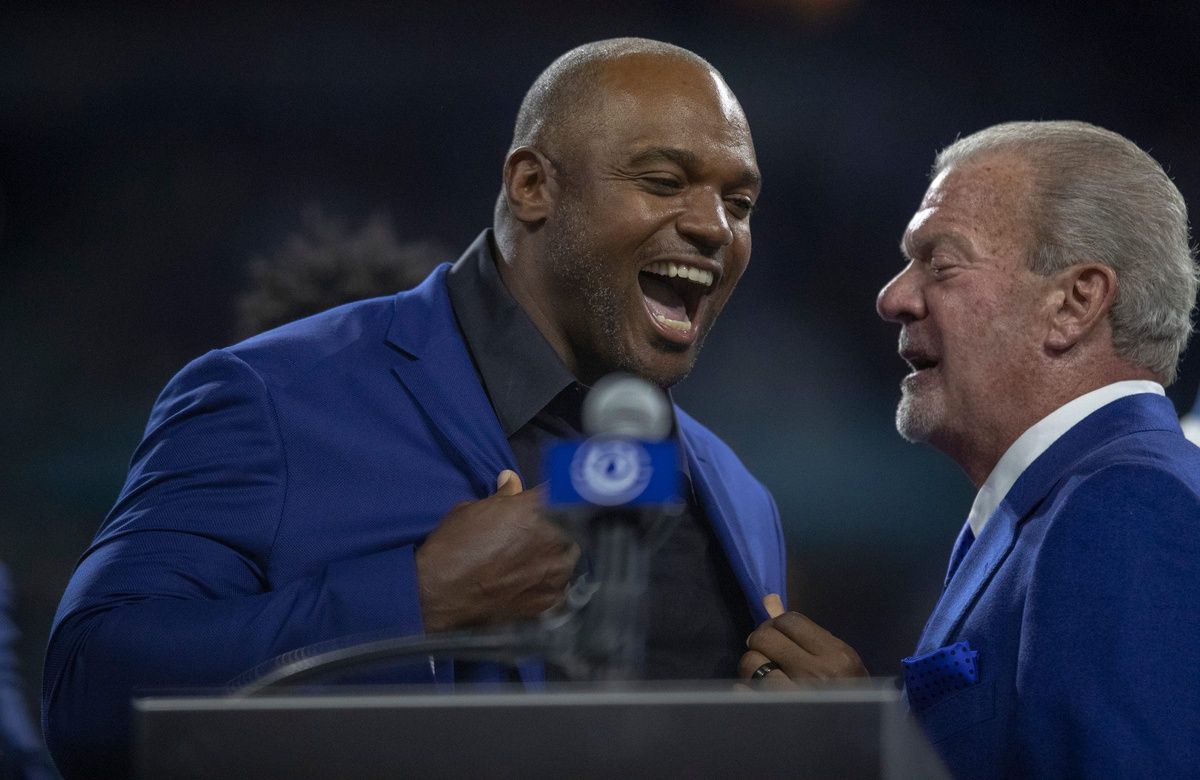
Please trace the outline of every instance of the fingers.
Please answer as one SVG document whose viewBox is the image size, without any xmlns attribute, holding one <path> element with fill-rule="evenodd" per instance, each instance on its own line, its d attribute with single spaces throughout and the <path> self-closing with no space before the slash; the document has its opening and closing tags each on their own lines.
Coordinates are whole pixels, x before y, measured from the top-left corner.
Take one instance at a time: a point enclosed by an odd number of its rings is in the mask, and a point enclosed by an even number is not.
<svg viewBox="0 0 1200 780">
<path fill-rule="evenodd" d="M 825 675 L 818 659 L 809 651 L 795 643 L 775 628 L 771 620 L 759 626 L 748 638 L 747 646 L 750 651 L 755 651 L 764 657 L 764 661 L 771 660 L 778 664 L 786 675 L 794 679 L 825 679 Z"/>
<path fill-rule="evenodd" d="M 785 612 L 780 596 L 775 593 L 770 593 L 765 596 L 762 601 L 763 605 L 766 610 L 769 617 L 774 618 L 778 617 Z"/>
<path fill-rule="evenodd" d="M 737 669 L 738 676 L 745 679 L 750 679 L 755 671 L 763 664 L 771 660 L 759 651 L 753 650 L 749 650 L 743 655 L 739 661 Z"/>
<path fill-rule="evenodd" d="M 784 612 L 772 621 L 773 626 L 789 640 L 811 652 L 816 653 L 835 648 L 843 643 L 826 630 L 805 616 L 797 612 Z"/>
<path fill-rule="evenodd" d="M 519 494 L 524 489 L 519 475 L 515 472 L 506 468 L 497 475 L 497 495 L 504 495 L 509 496 Z"/>
<path fill-rule="evenodd" d="M 868 676 L 867 672 L 855 650 L 801 614 L 794 612 L 787 612 L 760 625 L 747 639 L 747 647 L 778 663 L 791 679 L 813 678 L 821 680 Z"/>
<path fill-rule="evenodd" d="M 794 688 L 795 684 L 790 679 L 781 668 L 772 669 L 764 675 L 757 678 L 753 677 L 763 664 L 771 662 L 770 658 L 757 651 L 751 650 L 744 654 L 738 664 L 738 673 L 739 677 L 749 680 L 758 688 Z"/>
<path fill-rule="evenodd" d="M 773 621 L 775 627 L 786 637 L 822 660 L 821 668 L 831 677 L 853 677 L 868 676 L 868 673 L 854 649 L 800 613 L 794 612 L 786 612 Z"/>
</svg>

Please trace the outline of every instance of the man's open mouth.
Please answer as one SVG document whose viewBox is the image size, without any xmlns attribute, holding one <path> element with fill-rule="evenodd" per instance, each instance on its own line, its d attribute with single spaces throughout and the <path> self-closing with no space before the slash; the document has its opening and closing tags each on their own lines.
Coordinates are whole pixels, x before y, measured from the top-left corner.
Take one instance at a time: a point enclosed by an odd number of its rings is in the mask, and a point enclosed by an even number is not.
<svg viewBox="0 0 1200 780">
<path fill-rule="evenodd" d="M 668 261 L 650 263 L 639 272 L 639 282 L 648 313 L 665 332 L 676 332 L 681 335 L 690 333 L 702 300 L 715 287 L 715 283 L 719 278 L 719 272 L 691 264 Z"/>
<path fill-rule="evenodd" d="M 908 364 L 914 373 L 929 369 L 934 368 L 939 364 L 939 361 L 930 357 L 916 353 L 902 353 L 901 356 Z"/>
</svg>

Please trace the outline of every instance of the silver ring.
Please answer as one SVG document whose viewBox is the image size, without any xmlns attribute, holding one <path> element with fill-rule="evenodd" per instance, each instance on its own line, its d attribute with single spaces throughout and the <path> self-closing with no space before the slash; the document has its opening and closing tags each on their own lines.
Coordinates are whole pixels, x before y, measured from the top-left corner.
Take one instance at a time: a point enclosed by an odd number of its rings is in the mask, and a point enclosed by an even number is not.
<svg viewBox="0 0 1200 780">
<path fill-rule="evenodd" d="M 779 665 L 772 661 L 769 661 L 759 666 L 752 674 L 750 679 L 757 680 L 764 678 L 772 671 L 779 669 Z"/>
</svg>

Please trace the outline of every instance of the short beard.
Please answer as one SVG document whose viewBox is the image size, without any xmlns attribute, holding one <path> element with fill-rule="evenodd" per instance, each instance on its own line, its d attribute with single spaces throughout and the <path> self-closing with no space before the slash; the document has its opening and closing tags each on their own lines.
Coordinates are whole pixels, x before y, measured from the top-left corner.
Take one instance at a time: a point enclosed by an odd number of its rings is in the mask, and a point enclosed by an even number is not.
<svg viewBox="0 0 1200 780">
<path fill-rule="evenodd" d="M 926 398 L 923 402 L 904 388 L 896 412 L 896 428 L 900 435 L 909 442 L 927 442 L 932 434 L 937 421 L 938 416 L 932 407 L 933 403 L 932 399 Z"/>
<path fill-rule="evenodd" d="M 652 366 L 641 364 L 621 337 L 625 330 L 621 317 L 622 309 L 618 291 L 612 284 L 612 270 L 609 260 L 595 252 L 588 230 L 588 218 L 578 202 L 565 198 L 559 201 L 554 228 L 545 235 L 544 260 L 552 277 L 558 281 L 557 288 L 574 290 L 582 307 L 586 343 L 571 343 L 578 363 L 578 379 L 584 382 L 593 382 L 603 375 L 617 370 L 637 375 L 665 389 L 683 379 L 690 370 L 691 364 L 681 373 L 662 375 L 655 373 Z"/>
</svg>

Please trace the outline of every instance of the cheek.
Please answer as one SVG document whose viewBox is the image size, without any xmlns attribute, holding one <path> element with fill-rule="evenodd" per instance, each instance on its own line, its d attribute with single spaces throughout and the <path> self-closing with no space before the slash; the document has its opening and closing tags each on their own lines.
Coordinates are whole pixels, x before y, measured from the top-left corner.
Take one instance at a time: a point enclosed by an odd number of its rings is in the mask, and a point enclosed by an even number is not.
<svg viewBox="0 0 1200 780">
<path fill-rule="evenodd" d="M 931 305 L 930 310 L 936 321 L 936 348 L 940 348 L 948 377 L 952 380 L 952 384 L 975 384 L 981 376 L 986 376 L 1004 343 L 1003 324 L 997 321 L 995 311 L 987 305 L 986 301 L 960 297 L 951 301 L 947 298 L 938 305 Z"/>
<path fill-rule="evenodd" d="M 752 249 L 752 237 L 749 225 L 745 224 L 740 230 L 735 230 L 735 240 L 734 245 L 740 254 L 742 267 L 744 270 L 750 258 Z"/>
<path fill-rule="evenodd" d="M 1026 370 L 1029 364 L 1026 333 L 1002 311 L 982 309 L 972 313 L 958 329 L 942 335 L 948 353 L 953 356 L 947 368 L 951 386 L 974 398 L 995 398 L 997 392 L 1008 386 Z"/>
<path fill-rule="evenodd" d="M 618 187 L 595 193 L 595 197 L 588 198 L 582 203 L 586 217 L 596 226 L 596 231 L 608 234 L 641 234 L 644 238 L 645 232 L 670 221 L 672 214 L 672 200 Z"/>
<path fill-rule="evenodd" d="M 717 292 L 715 296 L 723 301 L 731 297 L 736 286 L 739 282 L 745 270 L 746 266 L 744 264 L 739 267 L 731 269 L 727 264 L 725 274 L 720 285 L 722 289 Z"/>
<path fill-rule="evenodd" d="M 728 288 L 732 289 L 738 282 L 747 269 L 751 254 L 752 244 L 748 228 L 743 235 L 737 235 L 733 243 L 728 247 L 723 258 L 724 266 L 724 281 L 728 281 Z"/>
</svg>

